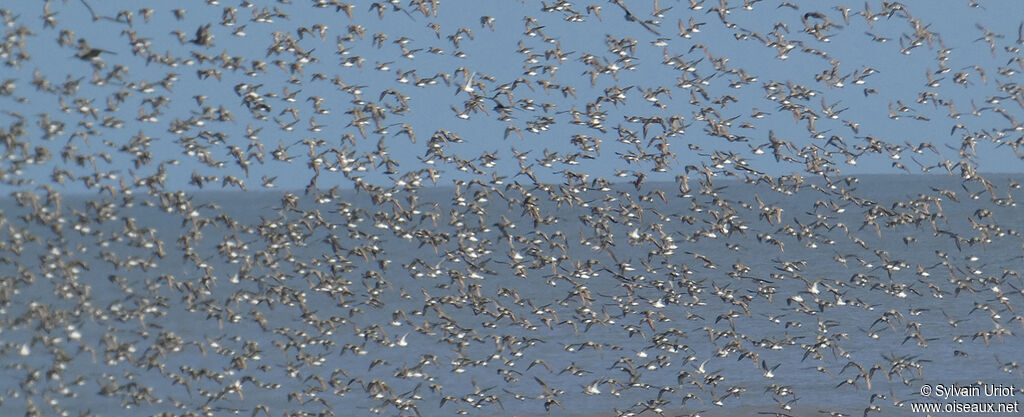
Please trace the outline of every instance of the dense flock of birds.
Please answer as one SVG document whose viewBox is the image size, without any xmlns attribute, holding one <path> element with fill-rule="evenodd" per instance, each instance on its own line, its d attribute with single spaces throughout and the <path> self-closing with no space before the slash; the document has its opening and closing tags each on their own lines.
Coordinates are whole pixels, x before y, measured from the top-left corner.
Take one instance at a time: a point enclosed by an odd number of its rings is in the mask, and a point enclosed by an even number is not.
<svg viewBox="0 0 1024 417">
<path fill-rule="evenodd" d="M 334 0 L 168 2 L 121 10 L 109 1 L 47 0 L 5 5 L 0 96 L 3 110 L 1 179 L 11 201 L 0 221 L 0 362 L 4 369 L 0 414 L 51 415 L 452 415 L 569 414 L 598 403 L 617 415 L 685 415 L 752 403 L 760 414 L 788 415 L 807 403 L 816 415 L 895 413 L 933 369 L 953 369 L 970 376 L 1021 376 L 1019 362 L 986 349 L 1015 341 L 1023 326 L 1020 234 L 1014 228 L 1017 182 L 987 172 L 1018 172 L 1024 152 L 1024 87 L 1016 83 L 1024 69 L 1024 27 L 985 27 L 986 6 L 973 1 L 957 8 L 963 26 L 947 38 L 905 3 L 868 1 L 861 7 L 757 1 L 528 1 L 483 5 L 425 0 L 344 3 Z M 855 175 L 866 164 L 888 173 L 929 173 L 933 184 L 885 203 Z M 210 191 L 274 198 L 276 207 L 233 211 Z M 848 399 L 834 408 L 820 393 Z M 798 385 L 799 380 L 818 381 L 824 389 Z M 1010 165 L 984 165 L 991 156 Z"/>
</svg>

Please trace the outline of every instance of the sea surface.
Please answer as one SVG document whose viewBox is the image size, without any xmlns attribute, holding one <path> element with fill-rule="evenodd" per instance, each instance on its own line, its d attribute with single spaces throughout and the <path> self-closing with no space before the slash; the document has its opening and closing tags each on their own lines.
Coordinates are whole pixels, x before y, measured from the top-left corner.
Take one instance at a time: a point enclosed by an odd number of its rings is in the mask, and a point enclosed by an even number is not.
<svg viewBox="0 0 1024 417">
<path fill-rule="evenodd" d="M 780 412 L 814 416 L 827 409 L 860 416 L 871 404 L 881 407 L 878 415 L 909 415 L 909 402 L 922 401 L 921 384 L 1022 384 L 1021 288 L 1023 210 L 1012 202 L 1024 177 L 992 174 L 993 192 L 961 186 L 961 178 L 941 176 L 864 176 L 830 185 L 812 180 L 764 186 L 724 178 L 705 188 L 695 179 L 685 195 L 675 183 L 617 184 L 556 203 L 565 184 L 529 191 L 537 200 L 540 223 L 523 208 L 524 194 L 507 188 L 503 197 L 476 184 L 395 194 L 395 201 L 372 201 L 366 192 L 167 193 L 90 197 L 70 195 L 50 202 L 42 189 L 3 202 L 0 332 L 0 415 L 13 416 L 36 410 L 42 415 L 263 415 L 260 404 L 273 416 L 333 413 L 338 416 L 403 415 L 602 415 L 659 408 L 668 414 L 738 415 Z M 858 373 L 873 366 L 870 390 Z M 33 212 L 65 219 L 59 222 L 30 217 Z"/>
</svg>

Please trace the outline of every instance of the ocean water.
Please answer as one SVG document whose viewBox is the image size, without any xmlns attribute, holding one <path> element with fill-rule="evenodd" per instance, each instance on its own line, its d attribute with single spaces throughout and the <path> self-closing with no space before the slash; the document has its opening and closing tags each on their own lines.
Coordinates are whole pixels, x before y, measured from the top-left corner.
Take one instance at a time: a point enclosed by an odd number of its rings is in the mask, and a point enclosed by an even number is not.
<svg viewBox="0 0 1024 417">
<path fill-rule="evenodd" d="M 22 415 L 35 409 L 42 415 L 263 415 L 261 405 L 273 416 L 333 413 L 340 416 L 397 415 L 584 415 L 660 408 L 671 414 L 817 413 L 827 409 L 861 416 L 869 405 L 879 405 L 881 415 L 910 414 L 894 402 L 922 401 L 921 384 L 1021 384 L 1021 281 L 1023 211 L 1012 202 L 1020 177 L 989 175 L 995 195 L 953 177 L 930 176 L 870 176 L 834 184 L 778 184 L 777 190 L 722 179 L 703 191 L 695 179 L 684 196 L 675 184 L 617 184 L 605 190 L 590 189 L 558 204 L 564 185 L 522 193 L 494 184 L 504 197 L 477 184 L 394 193 L 395 201 L 373 201 L 366 192 L 338 191 L 306 196 L 302 192 L 214 193 L 88 197 L 71 195 L 49 202 L 45 192 L 4 200 L 2 277 L 0 415 Z M 536 200 L 539 223 L 523 207 L 523 199 Z M 871 389 L 857 367 L 871 370 Z"/>
</svg>

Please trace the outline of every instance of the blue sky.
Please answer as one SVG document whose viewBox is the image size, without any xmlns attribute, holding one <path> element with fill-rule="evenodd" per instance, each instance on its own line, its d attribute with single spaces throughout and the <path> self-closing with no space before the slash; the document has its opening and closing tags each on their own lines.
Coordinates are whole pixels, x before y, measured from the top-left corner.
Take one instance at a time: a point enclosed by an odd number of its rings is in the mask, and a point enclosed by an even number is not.
<svg viewBox="0 0 1024 417">
<path fill-rule="evenodd" d="M 473 162 L 485 175 L 513 176 L 521 169 L 512 149 L 524 153 L 541 181 L 562 182 L 564 169 L 614 180 L 616 172 L 644 172 L 650 181 L 671 180 L 688 165 L 710 164 L 713 151 L 734 152 L 756 170 L 775 176 L 803 172 L 804 163 L 778 162 L 766 146 L 770 132 L 800 148 L 813 145 L 825 148 L 828 138 L 839 135 L 849 147 L 866 144 L 868 136 L 904 149 L 890 153 L 864 155 L 852 166 L 838 153 L 830 157 L 842 174 L 897 173 L 896 161 L 915 173 L 946 158 L 956 163 L 963 135 L 1011 128 L 1008 117 L 985 107 L 1000 107 L 1008 116 L 1024 121 L 1024 111 L 999 87 L 1018 83 L 1022 72 L 1018 36 L 1024 5 L 1016 2 L 981 2 L 977 8 L 965 2 L 903 2 L 907 11 L 865 20 L 863 4 L 851 8 L 847 24 L 837 3 L 803 3 L 790 7 L 768 2 L 728 3 L 728 27 L 713 10 L 718 3 L 629 1 L 624 4 L 639 18 L 659 21 L 654 35 L 612 2 L 596 1 L 571 4 L 579 19 L 560 2 L 443 2 L 428 17 L 405 2 L 383 3 L 382 17 L 368 4 L 353 5 L 353 19 L 334 7 L 312 7 L 313 2 L 196 2 L 155 4 L 148 24 L 135 2 L 90 2 L 98 20 L 80 0 L 48 2 L 57 27 L 44 27 L 44 1 L 5 4 L 8 34 L 27 27 L 24 52 L 31 57 L 12 63 L 14 53 L 6 53 L 2 79 L 13 80 L 13 93 L 0 97 L 6 111 L 0 117 L 5 133 L 23 115 L 26 135 L 17 140 L 48 148 L 54 159 L 13 172 L 20 150 L 0 165 L 10 175 L 76 192 L 85 190 L 82 178 L 101 171 L 100 184 L 150 175 L 166 160 L 167 188 L 188 189 L 193 172 L 216 179 L 203 188 L 219 189 L 226 174 L 242 179 L 249 190 L 261 189 L 264 175 L 280 188 L 303 188 L 312 176 L 303 139 L 324 140 L 317 152 L 343 147 L 343 135 L 354 135 L 353 156 L 360 158 L 383 145 L 399 165 L 391 175 L 382 167 L 357 173 L 367 181 L 387 185 L 404 172 L 421 169 L 429 138 L 438 130 L 457 134 L 464 142 L 447 144 L 447 153 Z M 792 113 L 767 97 L 767 84 L 806 86 L 814 95 L 796 105 L 816 112 L 815 128 L 823 138 L 812 138 L 805 120 L 795 121 Z M 389 88 L 409 98 L 408 111 L 386 114 L 380 134 L 371 123 L 365 138 L 351 124 L 353 107 L 398 105 L 394 96 L 380 97 Z M 975 148 L 979 171 L 1021 172 L 1021 163 L 1008 146 L 980 138 Z M 627 89 L 623 103 L 601 102 L 605 132 L 573 124 L 570 110 L 586 111 L 587 105 L 613 88 Z M 69 140 L 79 154 L 92 155 L 97 164 L 64 166 L 80 180 L 57 186 L 50 178 Z M 607 66 L 619 57 L 608 48 L 611 42 L 635 43 L 629 60 L 618 63 L 617 79 L 602 73 L 592 87 L 585 56 Z M 674 154 L 666 172 L 653 172 L 653 162 L 627 163 L 622 155 L 656 152 L 659 133 Z M 213 121 L 172 133 L 172 123 L 204 113 L 195 96 L 206 96 L 202 106 L 229 111 L 235 120 Z M 76 45 L 59 46 L 62 30 L 110 53 L 101 53 L 104 70 L 76 57 Z M 708 135 L 697 115 L 709 107 L 730 123 L 735 142 Z M 509 120 L 498 120 L 494 98 L 498 86 L 521 79 L 530 84 L 516 87 Z M 484 90 L 483 111 L 456 118 L 471 95 L 458 89 L 470 75 Z M 130 154 L 120 150 L 141 132 L 149 138 L 153 162 L 136 167 Z M 35 71 L 55 85 L 81 78 L 79 91 L 67 95 L 42 93 L 32 86 Z M 685 119 L 685 133 L 666 135 L 654 124 L 645 138 L 637 118 Z M 176 66 L 160 65 L 132 52 L 129 33 L 148 42 L 150 51 L 178 59 Z M 231 155 L 233 146 L 248 154 L 258 143 L 266 152 L 264 164 L 252 158 L 246 174 Z M 208 166 L 186 151 L 182 138 L 195 138 L 221 166 Z M 242 102 L 246 90 L 264 97 L 266 120 L 256 120 Z M 443 183 L 480 176 L 458 171 L 456 164 L 435 162 Z M 915 32 L 914 23 L 935 34 L 934 42 L 900 52 Z M 755 33 L 773 42 L 773 27 L 794 47 L 782 60 L 777 49 L 756 40 Z M 803 19 L 821 24 L 823 16 L 835 25 L 822 40 L 804 31 Z M 268 53 L 268 46 L 287 35 L 305 52 Z M 601 140 L 600 153 L 580 151 L 571 140 L 576 134 Z M 685 87 L 679 78 L 705 77 L 707 98 Z M 319 186 L 352 186 L 340 173 L 323 172 Z M 577 151 L 594 157 L 542 163 L 546 151 L 563 155 Z M 233 70 L 205 60 L 222 54 L 239 59 L 241 69 Z M 205 23 L 214 37 L 208 46 L 188 42 Z M 619 125 L 640 134 L 639 146 L 619 142 Z M 39 124 L 44 116 L 64 125 L 48 140 Z M 663 88 L 659 107 L 645 100 L 642 91 Z M 907 151 L 923 142 L 933 143 L 942 155 Z M 271 152 L 283 143 L 293 162 L 274 161 Z M 664 63 L 666 55 L 694 64 L 691 72 Z M 153 122 L 136 120 L 159 101 L 161 112 Z M 845 77 L 842 88 L 822 80 L 822 75 L 835 68 L 835 77 Z M 691 18 L 701 31 L 680 37 L 678 23 L 688 26 Z M 112 19 L 123 9 L 133 12 L 133 25 Z M 119 91 L 126 95 L 116 110 L 104 111 Z M 288 66 L 302 56 L 315 61 L 303 64 L 301 74 Z M 821 109 L 829 106 L 843 110 L 833 121 Z M 890 106 L 907 105 L 896 120 L 890 119 Z M 91 100 L 96 117 L 75 109 Z M 952 104 L 962 115 L 956 120 L 939 101 Z M 1000 141 L 1013 142 L 1024 132 L 1008 131 Z M 478 159 L 485 151 L 499 157 L 492 165 Z M 416 144 L 400 132 L 405 124 L 416 134 Z M 414 86 L 416 78 L 435 78 L 434 85 Z M 993 34 L 993 54 L 979 24 Z M 937 101 L 918 103 L 920 93 L 933 94 Z M 254 60 L 263 61 L 266 71 L 251 72 Z M 225 8 L 235 8 L 235 21 L 224 20 Z M 740 68 L 754 80 L 738 85 Z M 547 123 L 546 130 L 532 134 L 528 126 Z M 875 14 L 883 10 L 880 1 L 866 3 Z M 107 76 L 117 65 L 123 68 L 121 79 Z M 94 130 L 87 142 L 74 132 L 88 130 Z M 340 90 L 335 77 L 360 96 Z M 877 72 L 854 83 L 867 67 Z M 323 40 L 316 32 L 316 25 L 327 25 Z M 220 70 L 220 79 L 198 75 Z M 321 113 L 314 112 L 313 101 L 321 99 Z M 182 19 L 175 18 L 174 8 L 186 10 Z M 387 34 L 378 48 L 374 34 Z M 0 192 L 31 187 L 7 185 Z M 939 74 L 941 57 L 950 71 Z M 966 85 L 956 82 L 958 72 L 966 76 Z M 576 97 L 563 94 L 561 87 L 571 88 Z M 96 77 L 108 80 L 100 85 L 89 83 Z M 493 30 L 481 20 L 493 17 Z M 564 52 L 563 61 L 548 51 Z M 449 74 L 448 86 L 437 73 Z M 655 3 L 664 12 L 653 16 Z M 299 27 L 311 28 L 299 38 Z M 184 45 L 174 31 L 184 32 Z M 404 72 L 411 82 L 398 82 Z M 984 83 L 976 66 L 987 74 Z M 290 131 L 281 127 L 296 120 Z M 310 130 L 312 116 L 318 129 Z"/>
</svg>

